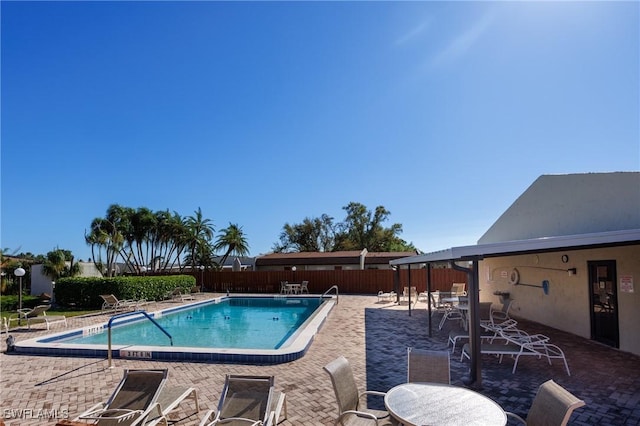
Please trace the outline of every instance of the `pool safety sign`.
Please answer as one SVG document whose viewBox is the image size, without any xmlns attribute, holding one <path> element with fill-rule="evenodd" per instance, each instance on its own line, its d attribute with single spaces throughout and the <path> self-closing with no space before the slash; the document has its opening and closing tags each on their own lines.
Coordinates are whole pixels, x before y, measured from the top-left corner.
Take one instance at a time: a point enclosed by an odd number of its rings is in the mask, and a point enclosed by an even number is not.
<svg viewBox="0 0 640 426">
<path fill-rule="evenodd" d="M 120 357 L 125 358 L 149 359 L 152 359 L 152 352 L 150 351 L 144 351 L 124 350 L 120 350 Z"/>
<path fill-rule="evenodd" d="M 626 293 L 634 293 L 633 279 L 633 275 L 624 275 L 620 276 L 620 288 L 621 292 Z"/>
</svg>

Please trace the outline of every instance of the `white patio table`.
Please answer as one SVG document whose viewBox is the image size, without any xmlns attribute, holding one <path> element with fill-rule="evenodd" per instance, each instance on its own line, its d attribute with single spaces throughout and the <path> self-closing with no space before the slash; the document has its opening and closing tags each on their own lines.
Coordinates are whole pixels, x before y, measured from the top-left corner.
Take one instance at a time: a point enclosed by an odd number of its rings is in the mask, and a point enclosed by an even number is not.
<svg viewBox="0 0 640 426">
<path fill-rule="evenodd" d="M 443 426 L 476 425 L 490 426 L 495 425 L 505 426 L 507 419 L 505 412 L 496 402 L 481 394 L 467 388 L 443 384 L 431 383 L 407 383 L 396 386 L 388 391 L 384 399 L 386 408 L 393 417 L 406 426 L 438 425 Z"/>
</svg>

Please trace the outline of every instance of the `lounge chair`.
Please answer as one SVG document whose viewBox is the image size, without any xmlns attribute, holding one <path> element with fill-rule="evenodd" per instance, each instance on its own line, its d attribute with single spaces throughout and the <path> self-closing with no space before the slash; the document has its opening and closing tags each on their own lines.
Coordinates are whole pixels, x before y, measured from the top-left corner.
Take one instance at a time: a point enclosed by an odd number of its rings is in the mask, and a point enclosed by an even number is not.
<svg viewBox="0 0 640 426">
<path fill-rule="evenodd" d="M 551 366 L 551 359 L 562 359 L 567 373 L 570 377 L 570 371 L 563 351 L 556 345 L 550 343 L 548 337 L 540 334 L 530 335 L 523 331 L 515 328 L 511 328 L 503 330 L 499 330 L 499 337 L 497 337 L 490 343 L 481 343 L 481 354 L 490 354 L 499 356 L 501 362 L 505 355 L 514 357 L 514 365 L 511 373 L 515 373 L 517 367 L 518 361 L 521 356 L 535 356 L 539 358 L 546 358 Z M 470 358 L 470 347 L 468 343 L 463 346 L 461 360 L 465 357 Z"/>
<path fill-rule="evenodd" d="M 46 312 L 52 305 L 39 305 L 34 308 L 27 308 L 19 309 L 17 313 L 9 317 L 8 322 L 25 320 L 29 329 L 30 329 L 32 323 L 46 323 L 46 329 L 49 330 L 52 323 L 58 323 L 56 322 L 64 323 L 65 327 L 67 326 L 66 316 L 61 315 L 47 316 Z M 8 324 L 6 324 L 8 333 Z"/>
<path fill-rule="evenodd" d="M 366 423 L 377 425 L 391 425 L 390 415 L 387 411 L 370 409 L 366 408 L 366 402 L 360 404 L 362 397 L 368 395 L 375 395 L 384 398 L 385 392 L 369 391 L 359 392 L 354 377 L 351 367 L 347 359 L 341 356 L 336 359 L 325 366 L 324 369 L 330 376 L 338 405 L 338 417 L 335 422 L 335 425 L 351 426 Z"/>
<path fill-rule="evenodd" d="M 469 335 L 468 326 L 463 330 L 452 330 L 449 334 L 448 343 L 452 344 L 452 348 L 451 353 L 454 353 L 455 351 L 458 340 L 469 340 Z M 480 324 L 491 324 L 491 312 L 492 302 L 479 302 L 479 316 Z M 490 339 L 495 337 L 496 333 L 492 332 L 484 331 L 481 335 L 481 339 Z"/>
<path fill-rule="evenodd" d="M 224 387 L 220 398 L 217 410 L 209 410 L 205 415 L 200 424 L 201 426 L 226 425 L 255 425 L 273 426 L 277 424 L 280 419 L 281 413 L 284 407 L 284 418 L 286 418 L 286 408 L 285 393 L 274 391 L 274 376 L 261 376 L 231 375 L 227 374 Z"/>
<path fill-rule="evenodd" d="M 75 418 L 74 422 L 87 421 L 91 424 L 106 425 L 125 425 L 129 426 L 144 425 L 168 424 L 157 401 L 167 379 L 168 370 L 125 370 L 123 377 L 113 394 L 105 403 L 100 403 L 95 405 Z"/>
<path fill-rule="evenodd" d="M 196 298 L 194 294 L 190 293 L 183 293 L 181 289 L 180 288 L 176 288 L 171 292 L 171 296 L 172 300 L 184 302 L 185 301 L 191 301 L 196 300 Z"/>
<path fill-rule="evenodd" d="M 575 396 L 552 380 L 549 380 L 540 386 L 529 410 L 525 421 L 522 417 L 510 412 L 506 412 L 507 416 L 511 417 L 521 422 L 526 425 L 542 425 L 563 426 L 567 425 L 573 411 L 578 408 L 585 406 L 585 402 Z"/>
<path fill-rule="evenodd" d="M 131 299 L 119 300 L 115 295 L 111 294 L 101 295 L 100 296 L 103 300 L 102 311 L 115 311 L 129 309 L 136 309 L 147 301 L 143 300 L 138 301 Z"/>
<path fill-rule="evenodd" d="M 448 351 L 439 351 L 416 349 L 408 346 L 407 351 L 407 383 L 420 382 L 430 382 L 435 383 L 450 384 L 450 359 Z"/>
<path fill-rule="evenodd" d="M 382 291 L 379 291 L 377 295 L 378 299 L 378 302 L 388 302 L 393 301 L 393 299 L 396 295 L 396 293 L 392 291 L 390 292 L 385 292 L 381 290 Z"/>
</svg>

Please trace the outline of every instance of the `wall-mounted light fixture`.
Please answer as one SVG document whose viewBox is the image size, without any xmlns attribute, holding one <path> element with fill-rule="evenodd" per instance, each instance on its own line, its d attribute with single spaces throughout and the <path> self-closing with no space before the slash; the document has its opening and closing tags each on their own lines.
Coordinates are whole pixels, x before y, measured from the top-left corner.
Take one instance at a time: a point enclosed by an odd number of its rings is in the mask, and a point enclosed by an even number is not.
<svg viewBox="0 0 640 426">
<path fill-rule="evenodd" d="M 567 273 L 568 272 L 570 276 L 575 275 L 577 273 L 576 268 L 569 268 L 571 269 L 567 269 Z"/>
</svg>

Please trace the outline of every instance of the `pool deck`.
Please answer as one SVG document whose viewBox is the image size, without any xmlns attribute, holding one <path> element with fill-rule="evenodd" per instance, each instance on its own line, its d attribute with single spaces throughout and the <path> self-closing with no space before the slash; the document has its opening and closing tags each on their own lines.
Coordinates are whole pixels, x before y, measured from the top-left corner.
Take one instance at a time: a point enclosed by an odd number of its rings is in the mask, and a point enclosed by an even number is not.
<svg viewBox="0 0 640 426">
<path fill-rule="evenodd" d="M 72 417 L 92 405 L 107 399 L 121 378 L 124 369 L 149 368 L 167 368 L 169 372 L 168 386 L 188 386 L 197 388 L 202 415 L 206 409 L 216 408 L 226 373 L 276 375 L 276 389 L 286 393 L 289 418 L 280 425 L 330 425 L 338 412 L 329 377 L 321 368 L 340 354 L 349 359 L 361 390 L 367 389 L 384 391 L 406 380 L 406 347 L 442 349 L 447 348 L 447 337 L 453 322 L 439 332 L 435 322 L 432 337 L 428 336 L 426 304 L 418 303 L 409 317 L 406 306 L 378 302 L 377 296 L 354 296 L 342 295 L 304 357 L 290 363 L 264 366 L 253 365 L 154 361 L 115 359 L 111 369 L 105 359 L 15 355 L 6 354 L 5 333 L 1 339 L 0 370 L 0 405 L 6 425 L 32 425 L 55 424 L 55 419 L 32 418 L 38 414 L 50 416 L 57 410 L 60 419 L 67 413 Z M 493 357 L 483 356 L 483 393 L 498 402 L 504 409 L 524 416 L 540 383 L 553 379 L 586 402 L 586 406 L 575 411 L 569 424 L 577 425 L 640 425 L 640 357 L 618 351 L 579 337 L 522 320 L 519 325 L 527 331 L 545 334 L 565 351 L 572 376 L 567 375 L 561 360 L 553 360 L 553 365 L 534 357 L 524 357 L 519 361 L 516 373 L 511 373 L 513 361 L 506 358 L 501 365 Z M 30 331 L 25 327 L 11 330 L 10 334 L 18 341 L 60 331 L 59 326 L 52 326 L 49 333 L 39 323 Z M 452 384 L 462 385 L 461 380 L 468 371 L 469 361 L 460 362 L 460 348 L 451 358 Z M 69 329 L 105 322 L 107 314 L 68 319 Z M 182 425 L 198 425 L 200 416 L 190 416 L 176 424 Z M 157 310 L 169 306 L 165 302 L 158 304 Z M 183 415 L 187 415 L 190 408 L 187 403 Z"/>
</svg>

